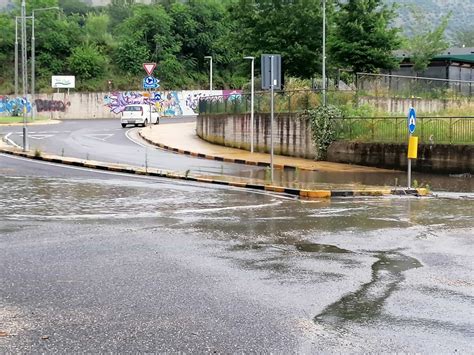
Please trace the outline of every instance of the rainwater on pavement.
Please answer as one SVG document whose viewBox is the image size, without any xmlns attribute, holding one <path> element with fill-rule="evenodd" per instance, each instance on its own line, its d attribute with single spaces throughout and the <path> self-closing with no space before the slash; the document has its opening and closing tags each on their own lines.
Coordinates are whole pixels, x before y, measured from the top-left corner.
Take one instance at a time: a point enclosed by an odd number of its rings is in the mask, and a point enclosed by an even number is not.
<svg viewBox="0 0 474 355">
<path fill-rule="evenodd" d="M 0 352 L 176 352 L 376 352 L 467 353 L 472 351 L 473 325 L 473 274 L 474 198 L 472 193 L 450 193 L 428 198 L 402 197 L 303 201 L 284 196 L 149 178 L 128 178 L 121 175 L 71 172 L 71 176 L 23 173 L 15 167 L 4 166 L 0 172 L 0 335 Z"/>
</svg>

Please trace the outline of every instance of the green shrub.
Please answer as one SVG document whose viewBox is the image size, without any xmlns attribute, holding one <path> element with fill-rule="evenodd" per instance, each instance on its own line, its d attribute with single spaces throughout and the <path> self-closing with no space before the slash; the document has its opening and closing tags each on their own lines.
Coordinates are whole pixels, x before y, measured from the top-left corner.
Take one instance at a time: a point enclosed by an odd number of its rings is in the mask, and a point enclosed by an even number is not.
<svg viewBox="0 0 474 355">
<path fill-rule="evenodd" d="M 342 113 L 340 109 L 332 105 L 325 106 L 320 106 L 315 109 L 308 110 L 303 115 L 310 120 L 313 140 L 317 150 L 316 157 L 317 160 L 326 160 L 327 150 L 329 146 L 336 138 L 337 127 L 336 126 L 336 118 L 342 117 Z"/>
</svg>

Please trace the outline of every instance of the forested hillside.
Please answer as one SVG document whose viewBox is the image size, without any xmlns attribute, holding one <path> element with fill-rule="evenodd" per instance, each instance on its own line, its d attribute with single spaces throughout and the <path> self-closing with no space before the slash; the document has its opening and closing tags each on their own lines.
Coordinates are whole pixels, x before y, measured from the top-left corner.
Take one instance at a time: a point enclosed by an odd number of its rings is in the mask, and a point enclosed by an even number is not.
<svg viewBox="0 0 474 355">
<path fill-rule="evenodd" d="M 387 0 L 393 3 L 397 4 L 399 16 L 395 23 L 404 28 L 407 22 L 413 21 L 413 18 L 410 13 L 410 7 L 416 6 L 431 23 L 437 23 L 442 16 L 450 12 L 452 13 L 447 29 L 447 35 L 452 41 L 455 40 L 457 33 L 470 30 L 474 30 L 474 0 Z"/>
</svg>

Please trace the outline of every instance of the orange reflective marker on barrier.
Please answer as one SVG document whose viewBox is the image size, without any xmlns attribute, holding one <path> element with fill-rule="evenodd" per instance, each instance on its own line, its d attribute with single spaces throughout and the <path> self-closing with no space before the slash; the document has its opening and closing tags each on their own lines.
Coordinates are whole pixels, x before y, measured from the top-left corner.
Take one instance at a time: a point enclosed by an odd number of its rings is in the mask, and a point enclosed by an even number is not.
<svg viewBox="0 0 474 355">
<path fill-rule="evenodd" d="M 414 136 L 410 136 L 409 138 L 408 151 L 407 157 L 410 159 L 417 159 L 418 141 L 418 137 Z"/>
</svg>

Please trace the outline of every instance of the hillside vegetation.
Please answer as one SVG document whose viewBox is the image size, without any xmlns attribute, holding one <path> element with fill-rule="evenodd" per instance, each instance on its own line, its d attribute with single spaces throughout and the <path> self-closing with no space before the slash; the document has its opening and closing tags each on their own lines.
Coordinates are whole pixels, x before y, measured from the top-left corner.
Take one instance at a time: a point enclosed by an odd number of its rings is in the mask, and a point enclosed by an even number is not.
<svg viewBox="0 0 474 355">
<path fill-rule="evenodd" d="M 286 76 L 310 80 L 321 77 L 322 63 L 322 15 L 321 0 L 294 1 L 278 0 L 198 0 L 192 1 L 156 0 L 150 5 L 137 4 L 132 0 L 113 0 L 110 5 L 103 7 L 92 7 L 78 0 L 28 0 L 27 14 L 36 9 L 59 6 L 61 10 L 40 11 L 35 14 L 36 51 L 36 91 L 50 92 L 51 75 L 75 75 L 77 90 L 90 91 L 139 89 L 145 73 L 141 63 L 150 62 L 158 63 L 155 75 L 160 79 L 161 89 L 190 89 L 207 88 L 209 79 L 209 55 L 213 58 L 213 86 L 217 89 L 243 88 L 249 82 L 250 64 L 243 56 L 255 56 L 256 74 L 259 75 L 260 57 L 262 53 L 279 53 L 283 59 L 283 69 Z M 381 69 L 390 69 L 398 65 L 390 53 L 403 45 L 402 30 L 395 25 L 396 12 L 382 0 L 351 0 L 340 3 L 335 0 L 327 0 L 327 74 L 335 77 L 338 68 L 375 72 Z M 20 0 L 16 0 L 7 10 L 0 13 L 0 93 L 9 94 L 14 93 L 14 67 L 15 17 L 20 15 Z M 27 27 L 28 57 L 30 57 L 31 24 L 28 19 Z"/>
</svg>

